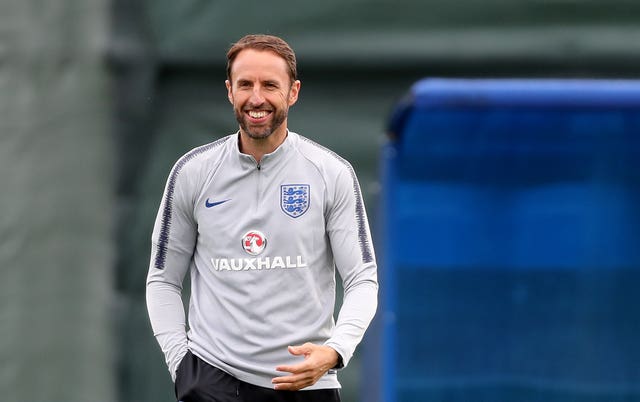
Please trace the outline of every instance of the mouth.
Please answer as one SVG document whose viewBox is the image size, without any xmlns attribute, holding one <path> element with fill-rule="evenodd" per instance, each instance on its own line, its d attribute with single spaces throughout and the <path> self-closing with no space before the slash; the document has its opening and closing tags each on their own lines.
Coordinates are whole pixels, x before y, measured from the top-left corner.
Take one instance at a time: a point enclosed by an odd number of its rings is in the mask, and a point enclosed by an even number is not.
<svg viewBox="0 0 640 402">
<path fill-rule="evenodd" d="M 260 122 L 266 120 L 267 117 L 272 113 L 271 111 L 263 110 L 249 110 L 244 113 L 254 122 Z"/>
</svg>

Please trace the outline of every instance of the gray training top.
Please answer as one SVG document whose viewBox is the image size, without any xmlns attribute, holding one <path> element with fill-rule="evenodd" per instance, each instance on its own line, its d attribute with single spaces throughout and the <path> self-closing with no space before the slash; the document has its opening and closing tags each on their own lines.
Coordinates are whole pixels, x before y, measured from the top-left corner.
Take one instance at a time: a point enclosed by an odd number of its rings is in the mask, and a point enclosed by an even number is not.
<svg viewBox="0 0 640 402">
<path fill-rule="evenodd" d="M 271 378 L 288 374 L 275 371 L 276 366 L 300 363 L 303 357 L 290 355 L 286 346 L 308 342 L 332 346 L 340 355 L 344 365 L 348 363 L 375 313 L 378 287 L 375 257 L 358 180 L 351 165 L 333 152 L 293 132 L 289 132 L 286 141 L 272 153 L 265 155 L 258 165 L 252 156 L 239 152 L 237 133 L 192 150 L 176 162 L 169 176 L 153 231 L 151 259 L 147 282 L 147 306 L 152 326 L 173 378 L 180 362 L 188 349 L 205 361 L 245 382 L 264 387 L 272 387 Z M 191 273 L 191 297 L 189 307 L 189 331 L 187 335 L 181 297 L 183 280 L 189 268 Z M 337 323 L 333 318 L 335 298 L 335 266 L 340 274 L 345 292 Z M 340 388 L 334 369 L 308 389 Z"/>
</svg>

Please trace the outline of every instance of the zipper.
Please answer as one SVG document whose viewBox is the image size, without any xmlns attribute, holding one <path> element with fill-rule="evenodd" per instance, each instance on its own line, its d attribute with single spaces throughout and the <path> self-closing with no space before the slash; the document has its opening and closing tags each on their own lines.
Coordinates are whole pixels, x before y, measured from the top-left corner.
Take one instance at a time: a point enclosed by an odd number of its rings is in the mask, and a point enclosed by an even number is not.
<svg viewBox="0 0 640 402">
<path fill-rule="evenodd" d="M 256 166 L 257 172 L 256 171 L 257 176 L 256 193 L 256 204 L 255 208 L 257 213 L 260 209 L 261 193 L 261 169 L 262 167 L 260 162 L 257 162 Z"/>
</svg>

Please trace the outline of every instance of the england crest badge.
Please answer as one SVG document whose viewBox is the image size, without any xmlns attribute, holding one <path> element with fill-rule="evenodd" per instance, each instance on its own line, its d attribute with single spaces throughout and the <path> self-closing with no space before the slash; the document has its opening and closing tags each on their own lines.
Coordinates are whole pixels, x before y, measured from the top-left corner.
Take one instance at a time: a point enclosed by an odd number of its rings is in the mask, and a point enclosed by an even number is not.
<svg viewBox="0 0 640 402">
<path fill-rule="evenodd" d="M 305 184 L 288 184 L 286 185 L 281 185 L 281 208 L 283 212 L 291 217 L 296 218 L 304 214 L 308 210 L 310 202 L 310 186 Z"/>
</svg>

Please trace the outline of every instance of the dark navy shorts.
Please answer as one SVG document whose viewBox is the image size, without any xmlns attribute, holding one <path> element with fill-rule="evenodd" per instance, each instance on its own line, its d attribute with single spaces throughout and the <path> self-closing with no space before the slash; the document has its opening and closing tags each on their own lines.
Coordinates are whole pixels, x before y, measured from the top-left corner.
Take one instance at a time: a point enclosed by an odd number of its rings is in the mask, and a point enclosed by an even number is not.
<svg viewBox="0 0 640 402">
<path fill-rule="evenodd" d="M 292 391 L 279 391 L 269 388 L 256 386 L 239 380 L 225 372 L 210 365 L 188 351 L 178 367 L 176 375 L 175 388 L 177 400 L 181 402 L 340 402 L 339 389 L 331 389 Z"/>
</svg>

